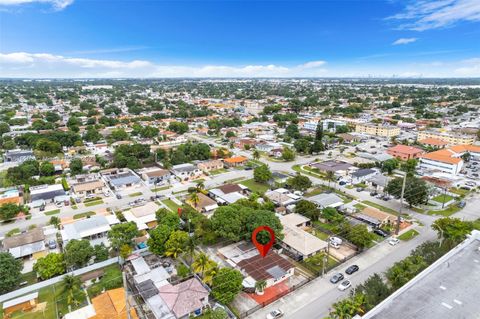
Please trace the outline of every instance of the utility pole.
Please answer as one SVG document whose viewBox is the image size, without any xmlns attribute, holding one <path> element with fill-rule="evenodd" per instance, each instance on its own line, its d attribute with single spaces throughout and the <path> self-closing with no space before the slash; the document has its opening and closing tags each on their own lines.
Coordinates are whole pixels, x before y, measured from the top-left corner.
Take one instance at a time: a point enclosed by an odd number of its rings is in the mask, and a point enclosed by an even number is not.
<svg viewBox="0 0 480 319">
<path fill-rule="evenodd" d="M 329 258 L 329 250 L 330 244 L 331 243 L 327 242 L 327 248 L 326 255 L 323 256 L 322 274 L 322 277 L 324 277 L 326 270 L 326 266 L 328 262 Z"/>
<path fill-rule="evenodd" d="M 402 186 L 401 193 L 400 202 L 400 206 L 399 213 L 397 217 L 397 222 L 396 226 L 395 235 L 398 235 L 400 230 L 401 217 L 403 205 L 403 200 L 406 182 L 407 174 L 405 171 L 404 173 Z"/>
</svg>

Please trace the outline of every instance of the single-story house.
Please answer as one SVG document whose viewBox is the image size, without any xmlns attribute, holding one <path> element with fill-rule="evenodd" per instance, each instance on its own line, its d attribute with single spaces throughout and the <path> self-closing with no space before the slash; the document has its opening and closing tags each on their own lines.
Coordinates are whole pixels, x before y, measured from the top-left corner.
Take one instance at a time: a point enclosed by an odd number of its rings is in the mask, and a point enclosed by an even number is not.
<svg viewBox="0 0 480 319">
<path fill-rule="evenodd" d="M 27 312 L 31 310 L 37 306 L 38 302 L 38 292 L 34 292 L 29 294 L 9 300 L 3 303 L 3 314 L 6 318 L 10 318 L 10 315 L 16 311 Z"/>
<path fill-rule="evenodd" d="M 101 172 L 102 175 L 107 182 L 110 186 L 110 187 L 116 191 L 121 190 L 132 187 L 140 187 L 142 183 L 142 179 L 129 169 L 123 168 L 125 169 L 115 169 L 105 170 Z"/>
<path fill-rule="evenodd" d="M 209 292 L 196 277 L 191 279 L 181 282 L 175 285 L 169 283 L 158 288 L 159 295 L 167 305 L 170 310 L 175 316 L 176 319 L 185 318 L 191 318 L 191 316 L 200 316 L 204 309 L 206 309 L 209 304 L 208 302 Z"/>
<path fill-rule="evenodd" d="M 305 259 L 327 249 L 328 243 L 311 234 L 303 229 L 310 224 L 310 219 L 297 213 L 291 213 L 286 215 L 280 216 L 280 221 L 282 224 L 284 237 L 281 242 L 281 246 L 292 254 L 299 260 Z"/>
<path fill-rule="evenodd" d="M 100 194 L 105 186 L 105 184 L 98 174 L 86 174 L 77 176 L 75 180 L 71 182 L 71 188 L 74 193 L 79 196 L 85 196 L 91 194 Z"/>
<path fill-rule="evenodd" d="M 340 175 L 345 175 L 349 172 L 348 171 L 354 168 L 355 167 L 346 162 L 335 160 L 329 160 L 327 161 L 310 164 L 311 167 L 316 168 L 321 172 L 333 172 Z"/>
<path fill-rule="evenodd" d="M 153 229 L 157 225 L 155 212 L 160 208 L 155 202 L 149 202 L 142 206 L 135 207 L 123 212 L 124 217 L 128 222 L 132 221 L 135 222 L 139 230 Z"/>
<path fill-rule="evenodd" d="M 226 184 L 214 189 L 209 190 L 208 195 L 220 204 L 230 204 L 234 203 L 239 200 L 246 198 L 245 193 L 246 195 L 245 186 L 237 184 Z"/>
<path fill-rule="evenodd" d="M 265 193 L 265 197 L 272 201 L 275 205 L 279 206 L 283 206 L 285 207 L 294 204 L 300 200 L 302 196 L 300 196 L 293 194 L 288 190 L 283 188 L 279 188 Z"/>
<path fill-rule="evenodd" d="M 189 199 L 188 198 L 186 202 L 195 209 L 200 212 L 205 213 L 212 213 L 217 207 L 218 209 L 218 205 L 216 201 L 207 196 L 202 193 L 197 193 L 198 199 L 198 203 L 194 203 Z"/>
<path fill-rule="evenodd" d="M 388 177 L 382 174 L 376 174 L 372 176 L 371 176 L 365 180 L 365 184 L 372 187 L 373 188 L 377 191 L 382 192 L 388 183 Z"/>
<path fill-rule="evenodd" d="M 4 162 L 10 162 L 21 163 L 28 160 L 35 160 L 35 156 L 32 150 L 23 150 L 17 149 L 15 150 L 7 150 L 3 156 Z"/>
<path fill-rule="evenodd" d="M 50 202 L 54 200 L 54 198 L 58 196 L 62 196 L 66 195 L 62 185 L 60 184 L 55 184 L 51 185 L 47 185 L 31 186 L 30 189 L 30 196 L 31 202 L 37 201 L 38 200 L 42 200 L 46 202 Z"/>
<path fill-rule="evenodd" d="M 105 216 L 96 215 L 89 218 L 84 219 L 75 221 L 72 223 L 64 225 L 61 231 L 61 235 L 64 245 L 65 245 L 71 240 L 75 239 L 79 240 L 84 239 L 91 241 L 92 246 L 103 243 L 107 248 L 110 244 L 107 237 L 108 233 L 111 229 L 109 221 Z"/>
<path fill-rule="evenodd" d="M 256 282 L 264 280 L 266 283 L 266 288 L 270 287 L 285 280 L 294 275 L 294 265 L 289 261 L 271 250 L 264 258 L 259 254 L 249 258 L 241 260 L 237 264 L 237 266 L 246 277 L 243 282 L 244 287 L 249 288 L 253 288 Z"/>
<path fill-rule="evenodd" d="M 219 160 L 211 160 L 207 161 L 201 162 L 197 164 L 197 167 L 204 172 L 209 172 L 221 169 L 224 167 L 223 161 Z"/>
<path fill-rule="evenodd" d="M 320 208 L 332 207 L 335 208 L 340 206 L 343 205 L 343 201 L 339 196 L 334 193 L 322 193 L 306 199 L 314 203 Z"/>
<path fill-rule="evenodd" d="M 234 167 L 239 166 L 245 164 L 248 160 L 249 159 L 243 156 L 235 156 L 237 157 L 232 157 L 224 159 L 224 163 L 226 167 Z"/>
<path fill-rule="evenodd" d="M 14 189 L 8 189 L 4 191 L 4 192 L 0 194 L 0 206 L 4 204 L 10 203 L 17 204 L 21 204 L 22 200 L 23 200 L 23 196 L 20 196 L 20 193 L 18 189 L 12 188 Z"/>
<path fill-rule="evenodd" d="M 14 258 L 37 259 L 46 255 L 47 253 L 47 249 L 45 243 L 45 235 L 42 228 L 36 228 L 25 233 L 19 234 L 11 237 L 7 237 L 3 239 L 3 248 L 10 253 L 11 253 Z"/>
<path fill-rule="evenodd" d="M 394 224 L 397 220 L 397 216 L 382 211 L 376 208 L 372 207 L 364 207 L 360 212 L 353 215 L 357 219 L 361 220 L 375 227 L 379 227 L 383 225 Z"/>
<path fill-rule="evenodd" d="M 361 183 L 367 180 L 377 174 L 377 171 L 373 169 L 359 169 L 351 173 L 351 182 L 352 184 L 356 184 Z"/>
</svg>

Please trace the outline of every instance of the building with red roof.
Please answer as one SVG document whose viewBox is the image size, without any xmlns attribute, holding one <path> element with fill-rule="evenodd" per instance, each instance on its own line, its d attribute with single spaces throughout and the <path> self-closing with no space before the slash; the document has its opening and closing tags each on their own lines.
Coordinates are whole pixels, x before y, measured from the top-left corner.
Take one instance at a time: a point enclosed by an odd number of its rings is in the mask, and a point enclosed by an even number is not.
<svg viewBox="0 0 480 319">
<path fill-rule="evenodd" d="M 403 160 L 415 159 L 421 156 L 424 152 L 422 149 L 410 146 L 404 145 L 400 145 L 400 144 L 392 147 L 387 150 L 388 154 L 397 158 Z"/>
</svg>

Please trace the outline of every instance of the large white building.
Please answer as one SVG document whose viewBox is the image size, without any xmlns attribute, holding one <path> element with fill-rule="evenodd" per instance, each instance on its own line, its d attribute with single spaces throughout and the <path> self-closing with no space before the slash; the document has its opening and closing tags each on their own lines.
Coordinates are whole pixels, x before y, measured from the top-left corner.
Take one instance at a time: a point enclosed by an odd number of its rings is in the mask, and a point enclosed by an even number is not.
<svg viewBox="0 0 480 319">
<path fill-rule="evenodd" d="M 468 153 L 473 158 L 480 159 L 480 146 L 470 145 L 457 145 L 449 148 L 444 149 L 432 152 L 425 154 L 420 157 L 420 168 L 426 169 L 434 171 L 439 171 L 453 175 L 457 175 L 461 170 L 464 164 L 463 155 Z"/>
</svg>

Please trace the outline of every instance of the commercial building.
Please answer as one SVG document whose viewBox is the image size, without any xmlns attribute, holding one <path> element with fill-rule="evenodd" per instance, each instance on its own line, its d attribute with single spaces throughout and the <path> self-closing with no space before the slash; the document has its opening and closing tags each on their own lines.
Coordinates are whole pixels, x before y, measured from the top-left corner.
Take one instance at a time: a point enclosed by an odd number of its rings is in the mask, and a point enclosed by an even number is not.
<svg viewBox="0 0 480 319">
<path fill-rule="evenodd" d="M 401 144 L 388 148 L 387 153 L 399 159 L 404 160 L 415 159 L 421 156 L 424 152 L 422 149 L 410 146 L 404 145 L 399 145 Z"/>
<path fill-rule="evenodd" d="M 480 287 L 478 283 L 480 279 L 480 231 L 474 230 L 466 240 L 447 253 L 371 310 L 361 318 L 366 319 L 378 319 L 391 318 L 414 319 L 432 318 L 439 319 L 479 318 L 480 314 L 479 302 Z"/>
<path fill-rule="evenodd" d="M 395 126 L 384 125 L 364 124 L 357 124 L 355 127 L 355 132 L 370 135 L 386 137 L 394 137 L 400 135 L 401 131 L 399 127 Z"/>
<path fill-rule="evenodd" d="M 457 175 L 460 171 L 464 165 L 463 156 L 468 153 L 472 158 L 476 159 L 480 159 L 480 146 L 472 145 L 456 145 L 451 147 L 439 150 L 425 154 L 420 157 L 420 167 L 426 169 L 444 172 L 453 175 Z"/>
<path fill-rule="evenodd" d="M 27 160 L 35 160 L 35 158 L 34 154 L 32 150 L 21 150 L 19 149 L 15 150 L 7 150 L 3 156 L 4 162 L 8 162 L 21 163 Z"/>
<path fill-rule="evenodd" d="M 451 145 L 465 144 L 470 145 L 475 142 L 475 137 L 472 135 L 461 135 L 450 132 L 449 133 L 436 131 L 420 131 L 417 136 L 417 140 L 434 139 L 438 139 L 446 142 Z"/>
</svg>

